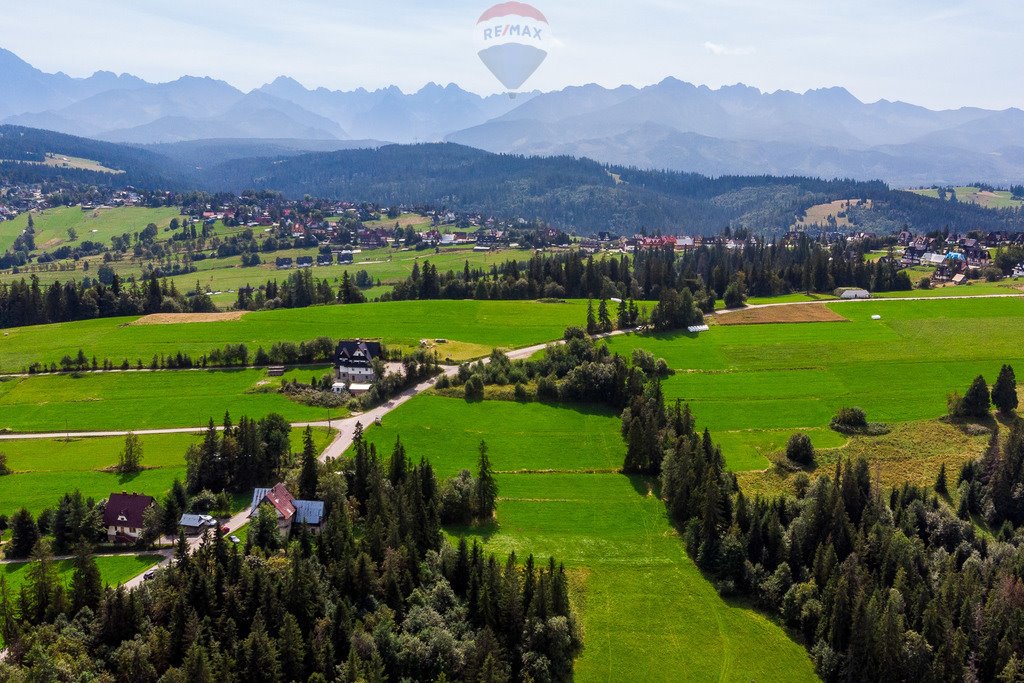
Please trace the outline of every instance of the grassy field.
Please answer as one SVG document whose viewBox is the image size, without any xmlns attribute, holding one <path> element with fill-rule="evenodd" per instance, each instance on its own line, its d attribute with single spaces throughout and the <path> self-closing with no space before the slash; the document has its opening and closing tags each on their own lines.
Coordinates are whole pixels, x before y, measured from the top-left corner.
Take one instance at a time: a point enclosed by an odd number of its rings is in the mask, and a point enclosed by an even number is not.
<svg viewBox="0 0 1024 683">
<path fill-rule="evenodd" d="M 18 160 L 18 163 L 27 164 L 40 165 L 52 167 L 82 170 L 116 174 L 121 174 L 123 171 L 106 167 L 99 162 L 93 160 L 59 154 L 45 153 L 45 162 Z M 0 161 L 9 161 L 1 159 Z"/>
<path fill-rule="evenodd" d="M 650 491 L 649 481 L 612 473 L 584 474 L 620 466 L 623 449 L 617 418 L 601 411 L 499 402 L 468 403 L 463 400 L 426 396 L 413 400 L 386 417 L 382 427 L 370 427 L 366 436 L 388 455 L 399 434 L 411 458 L 428 457 L 442 476 L 476 466 L 478 440 L 487 439 L 495 468 L 501 471 L 497 526 L 476 530 L 452 530 L 477 534 L 491 551 L 503 554 L 514 549 L 521 559 L 531 552 L 542 559 L 552 554 L 565 563 L 574 581 L 574 603 L 581 616 L 585 648 L 575 667 L 577 681 L 616 680 L 814 680 L 809 656 L 776 625 L 755 611 L 723 601 L 686 555 L 682 543 L 668 523 L 662 503 Z M 526 470 L 557 470 L 550 472 L 522 473 Z"/>
<path fill-rule="evenodd" d="M 849 207 L 858 207 L 862 203 L 857 199 L 841 200 L 813 206 L 806 210 L 805 217 L 795 222 L 794 227 L 821 226 L 830 224 L 830 219 L 835 220 L 835 226 L 840 228 L 852 226 L 846 214 Z M 865 202 L 865 208 L 873 208 L 873 203 L 870 199 Z"/>
<path fill-rule="evenodd" d="M 410 249 L 378 249 L 356 254 L 352 264 L 317 267 L 312 271 L 315 277 L 338 283 L 346 271 L 353 277 L 359 271 L 365 270 L 374 280 L 386 284 L 393 284 L 410 276 L 415 265 L 428 261 L 442 273 L 449 271 L 461 272 L 467 260 L 472 268 L 487 268 L 510 259 L 528 260 L 533 253 L 527 250 L 510 250 L 487 252 L 475 252 L 464 247 L 447 247 L 436 253 L 432 250 L 417 251 Z M 244 268 L 240 267 L 240 257 L 225 259 L 208 259 L 198 264 L 199 272 L 171 278 L 179 288 L 192 289 L 197 280 L 204 289 L 222 293 L 211 295 L 218 306 L 228 306 L 237 298 L 231 292 L 248 285 L 258 286 L 270 280 L 283 281 L 291 271 L 278 271 L 275 264 L 278 257 L 316 256 L 318 249 L 302 250 L 285 250 L 262 255 L 264 263 L 259 266 Z M 380 296 L 385 291 L 372 288 L 365 292 L 370 299 Z"/>
<path fill-rule="evenodd" d="M 179 216 L 180 210 L 174 207 L 153 209 L 141 207 L 121 207 L 83 211 L 79 206 L 51 208 L 39 213 L 32 213 L 35 230 L 35 242 L 37 250 L 48 251 L 64 244 L 75 244 L 69 240 L 67 231 L 70 227 L 77 231 L 77 242 L 88 240 L 109 244 L 112 236 L 141 231 L 151 222 L 161 229 L 167 226 L 172 218 Z M 12 245 L 15 238 L 23 232 L 27 224 L 29 214 L 23 213 L 13 220 L 0 223 L 0 250 L 6 250 Z"/>
<path fill-rule="evenodd" d="M 227 410 L 236 418 L 242 415 L 260 417 L 276 412 L 293 422 L 319 421 L 344 415 L 345 409 L 324 409 L 301 405 L 276 392 L 264 393 L 254 391 L 261 386 L 272 386 L 281 380 L 268 378 L 265 370 L 238 370 L 234 371 L 177 371 L 129 373 L 87 373 L 77 378 L 69 375 L 10 378 L 0 381 L 0 427 L 19 432 L 45 432 L 123 430 L 203 426 L 212 416 L 218 424 Z M 286 377 L 307 381 L 313 376 L 322 375 L 324 371 L 293 370 Z"/>
<path fill-rule="evenodd" d="M 422 339 L 450 339 L 450 345 L 438 345 L 438 354 L 460 360 L 488 354 L 493 347 L 515 348 L 559 339 L 567 326 L 585 323 L 586 302 L 544 303 L 525 301 L 414 301 L 377 304 L 319 307 L 252 312 L 237 321 L 153 326 L 132 326 L 133 318 L 116 318 L 10 329 L 0 339 L 0 371 L 17 372 L 33 361 L 56 362 L 66 353 L 75 354 L 81 347 L 89 357 L 108 358 L 117 362 L 126 357 L 134 365 L 137 358 L 147 365 L 155 354 L 172 354 L 182 350 L 196 357 L 229 343 L 246 343 L 253 354 L 260 345 L 268 348 L 277 341 L 299 342 L 317 337 L 383 339 L 386 343 L 407 348 L 417 347 Z"/>
<path fill-rule="evenodd" d="M 996 209 L 1005 208 L 1018 208 L 1024 205 L 1024 201 L 1014 199 L 1009 191 L 984 191 L 977 187 L 960 186 L 955 188 L 957 200 L 961 202 L 969 202 L 981 205 L 986 208 Z M 933 188 L 912 190 L 914 193 L 933 198 L 938 198 L 938 190 Z"/>
<path fill-rule="evenodd" d="M 8 465 L 15 473 L 0 478 L 0 514 L 10 515 L 23 506 L 35 514 L 44 509 L 54 507 L 64 493 L 77 488 L 85 497 L 100 500 L 112 492 L 125 490 L 160 497 L 168 491 L 176 478 L 185 480 L 184 454 L 190 445 L 201 441 L 201 435 L 182 434 L 140 435 L 143 445 L 143 464 L 147 469 L 137 475 L 125 476 L 104 471 L 117 462 L 124 443 L 124 438 L 81 438 L 45 440 L 15 440 L 0 443 L 0 451 L 8 455 Z M 323 428 L 314 430 L 314 439 L 320 451 L 327 446 L 335 433 Z M 302 452 L 302 430 L 294 428 L 290 435 L 293 453 Z"/>
<path fill-rule="evenodd" d="M 942 463 L 953 477 L 963 465 L 982 456 L 990 438 L 986 435 L 970 436 L 956 426 L 935 420 L 896 424 L 890 434 L 879 436 L 853 436 L 841 447 L 824 447 L 817 442 L 816 466 L 812 470 L 812 474 L 819 472 L 832 475 L 838 462 L 863 458 L 869 462 L 873 476 L 877 474 L 883 487 L 888 488 L 908 483 L 920 486 L 933 486 Z M 740 472 L 737 477 L 745 493 L 772 496 L 793 492 L 795 474 L 786 468 L 771 467 L 766 470 Z M 784 441 L 772 452 L 765 454 L 772 460 L 783 461 Z"/>
<path fill-rule="evenodd" d="M 948 284 L 925 290 L 916 289 L 912 291 L 876 293 L 871 295 L 877 299 L 913 297 L 918 298 L 940 298 L 978 296 L 984 296 L 998 294 L 1020 295 L 1024 293 L 1024 279 L 1007 278 L 999 282 L 972 281 L 968 284 L 960 286 Z M 922 278 L 931 275 L 912 268 L 908 274 L 915 283 Z"/>
<path fill-rule="evenodd" d="M 716 326 L 702 335 L 624 336 L 607 340 L 611 350 L 624 354 L 639 346 L 663 358 L 678 372 L 665 382 L 666 397 L 690 401 L 700 423 L 707 425 L 726 446 L 725 457 L 734 470 L 759 469 L 769 466 L 765 454 L 782 443 L 785 432 L 811 428 L 823 446 L 838 444 L 823 430 L 840 406 L 858 406 L 866 410 L 870 420 L 896 423 L 932 419 L 945 414 L 947 393 L 964 389 L 980 373 L 993 382 L 1003 362 L 1024 368 L 1024 347 L 1020 342 L 1020 330 L 1024 328 L 1024 300 L 1009 299 L 905 301 L 885 301 L 829 304 L 852 322 L 790 325 Z"/>
</svg>

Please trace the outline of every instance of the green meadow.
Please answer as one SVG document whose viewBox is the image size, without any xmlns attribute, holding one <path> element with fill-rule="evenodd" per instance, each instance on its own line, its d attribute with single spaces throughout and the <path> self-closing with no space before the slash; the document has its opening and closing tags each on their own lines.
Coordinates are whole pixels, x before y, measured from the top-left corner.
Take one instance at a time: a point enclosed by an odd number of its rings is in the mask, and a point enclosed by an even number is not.
<svg viewBox="0 0 1024 683">
<path fill-rule="evenodd" d="M 821 447 L 841 446 L 826 428 L 838 408 L 855 405 L 867 411 L 870 420 L 893 423 L 936 418 L 946 413 L 946 396 L 953 390 L 964 391 L 972 379 L 981 373 L 993 382 L 1003 362 L 1024 368 L 1024 350 L 1019 333 L 1024 327 L 1024 299 L 976 299 L 970 300 L 888 301 L 830 304 L 850 322 L 783 325 L 715 326 L 708 333 L 612 337 L 607 343 L 612 350 L 626 355 L 638 346 L 664 358 L 677 373 L 664 383 L 666 397 L 690 402 L 700 424 L 708 426 L 723 444 L 727 463 L 735 470 L 760 469 L 769 465 L 763 454 L 779 448 L 793 430 L 808 430 Z"/>
<path fill-rule="evenodd" d="M 187 352 L 196 358 L 228 343 L 246 343 L 253 354 L 259 345 L 268 348 L 280 341 L 300 342 L 318 337 L 380 339 L 389 344 L 410 349 L 418 347 L 421 340 L 447 339 L 451 343 L 437 345 L 438 354 L 459 360 L 486 355 L 493 347 L 516 348 L 560 339 L 566 326 L 585 324 L 586 302 L 545 303 L 530 301 L 406 301 L 344 306 L 339 305 L 252 312 L 237 320 L 202 323 L 181 323 L 162 325 L 133 325 L 134 318 L 115 318 L 8 329 L 0 337 L 0 371 L 17 372 L 32 362 L 58 362 L 63 355 L 82 349 L 88 357 L 109 358 L 117 364 L 126 357 L 133 366 L 139 358 L 147 366 L 154 355 Z"/>
<path fill-rule="evenodd" d="M 84 211 L 79 206 L 50 208 L 32 215 L 35 232 L 35 243 L 38 251 L 48 251 L 65 244 L 72 245 L 87 240 L 108 244 L 113 236 L 141 231 L 150 223 L 156 224 L 161 230 L 169 225 L 171 219 L 180 215 L 180 210 L 175 207 L 149 208 L 141 207 L 119 207 Z M 0 223 L 0 252 L 8 249 L 27 226 L 29 214 L 23 213 L 11 221 Z M 70 240 L 67 231 L 70 227 L 76 230 L 77 236 L 75 241 Z"/>
<path fill-rule="evenodd" d="M 423 395 L 387 415 L 381 427 L 371 426 L 366 435 L 386 459 L 399 435 L 414 461 L 426 456 L 442 477 L 476 467 L 478 441 L 486 439 L 500 487 L 497 524 L 480 529 L 452 529 L 451 533 L 476 535 L 493 552 L 504 554 L 514 550 L 522 561 L 530 552 L 542 559 L 552 555 L 564 562 L 572 577 L 574 602 L 580 616 L 586 648 L 574 667 L 578 681 L 613 680 L 814 680 L 814 672 L 808 656 L 779 626 L 753 610 L 723 600 L 687 556 L 680 539 L 668 523 L 662 502 L 652 493 L 652 481 L 608 472 L 621 466 L 623 448 L 617 416 L 600 410 L 494 401 L 474 402 Z"/>
<path fill-rule="evenodd" d="M 120 437 L 15 440 L 0 442 L 0 452 L 6 453 L 12 474 L 0 478 L 0 514 L 10 515 L 23 506 L 35 515 L 47 508 L 53 508 L 64 493 L 77 489 L 87 498 L 104 499 L 112 492 L 129 491 L 160 497 L 167 493 L 175 479 L 184 480 L 186 471 L 184 456 L 189 446 L 202 440 L 202 436 L 193 434 L 142 435 L 144 471 L 134 475 L 125 475 L 104 471 L 117 463 L 125 440 Z M 334 432 L 322 427 L 314 430 L 314 440 L 319 450 L 323 450 L 334 436 Z M 292 453 L 302 452 L 303 429 L 293 429 L 290 435 Z"/>
<path fill-rule="evenodd" d="M 432 250 L 417 251 L 413 249 L 377 249 L 355 254 L 353 264 L 318 266 L 312 270 L 315 277 L 339 283 L 346 270 L 352 278 L 359 271 L 366 271 L 375 282 L 379 280 L 383 284 L 393 284 L 409 277 L 417 263 L 421 269 L 426 260 L 442 273 L 449 271 L 461 272 L 468 261 L 471 268 L 489 268 L 510 259 L 527 260 L 533 255 L 529 250 L 510 250 L 486 252 L 477 252 L 465 247 L 443 247 L 437 254 Z M 317 249 L 279 250 L 261 255 L 264 263 L 258 266 L 242 268 L 239 256 L 226 259 L 208 259 L 197 264 L 198 272 L 171 278 L 179 289 L 191 290 L 198 281 L 203 288 L 213 292 L 222 292 L 213 296 L 216 304 L 225 308 L 237 299 L 230 291 L 249 285 L 256 287 L 270 280 L 283 281 L 292 271 L 278 271 L 275 266 L 277 257 L 317 256 Z M 383 294 L 383 289 L 370 288 L 364 292 L 370 300 Z"/>
<path fill-rule="evenodd" d="M 68 432 L 193 427 L 205 425 L 211 417 L 219 424 L 226 411 L 236 418 L 245 415 L 256 418 L 277 412 L 292 422 L 320 421 L 345 415 L 343 408 L 329 410 L 301 405 L 274 391 L 264 393 L 260 390 L 280 383 L 280 379 L 268 379 L 266 370 L 254 370 L 86 373 L 79 375 L 48 375 L 0 379 L 0 427 L 17 432 Z M 325 372 L 321 370 L 293 370 L 286 376 L 306 381 Z"/>
</svg>

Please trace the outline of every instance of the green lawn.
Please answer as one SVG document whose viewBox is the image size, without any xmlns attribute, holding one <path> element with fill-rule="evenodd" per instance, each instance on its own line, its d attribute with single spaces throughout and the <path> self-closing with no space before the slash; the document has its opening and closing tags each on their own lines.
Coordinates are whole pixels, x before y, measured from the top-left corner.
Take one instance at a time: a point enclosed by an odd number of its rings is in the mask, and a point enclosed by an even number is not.
<svg viewBox="0 0 1024 683">
<path fill-rule="evenodd" d="M 620 466 L 623 450 L 618 420 L 607 412 L 511 402 L 470 402 L 423 395 L 386 416 L 383 426 L 369 428 L 366 436 L 388 455 L 399 434 L 411 458 L 428 457 L 442 477 L 477 465 L 476 443 L 482 438 L 488 441 L 500 488 L 497 528 L 467 531 L 478 534 L 489 550 L 502 554 L 514 549 L 521 560 L 530 552 L 543 559 L 552 554 L 567 565 L 574 585 L 574 603 L 581 616 L 585 648 L 576 665 L 576 680 L 814 680 L 813 667 L 803 648 L 789 639 L 781 628 L 755 611 L 723 601 L 695 567 L 666 518 L 663 504 L 649 492 L 648 481 L 613 473 L 583 474 Z M 508 473 L 551 468 L 559 472 Z"/>
<path fill-rule="evenodd" d="M 119 362 L 126 357 L 133 364 L 140 358 L 147 366 L 154 355 L 187 352 L 196 357 L 229 343 L 246 343 L 253 354 L 259 345 L 269 348 L 274 342 L 310 340 L 320 336 L 382 339 L 387 343 L 408 348 L 417 347 L 421 340 L 443 338 L 454 343 L 437 347 L 440 354 L 462 359 L 485 355 L 494 347 L 515 348 L 559 339 L 567 326 L 585 324 L 586 302 L 544 303 L 529 301 L 411 301 L 344 306 L 340 305 L 253 312 L 236 321 L 161 325 L 130 325 L 134 318 L 116 318 L 9 329 L 0 338 L 0 371 L 15 372 L 35 361 L 56 362 L 65 354 L 75 355 L 81 347 L 87 356 Z"/>
<path fill-rule="evenodd" d="M 77 489 L 87 498 L 104 499 L 112 492 L 125 490 L 160 497 L 168 491 L 176 478 L 185 480 L 184 454 L 190 445 L 201 441 L 201 435 L 183 434 L 140 435 L 143 445 L 143 464 L 147 469 L 136 475 L 127 476 L 102 471 L 117 462 L 125 440 L 121 437 L 101 438 L 44 439 L 18 440 L 0 442 L 0 451 L 8 455 L 8 465 L 14 473 L 0 478 L 0 514 L 10 515 L 23 506 L 35 515 L 47 508 L 53 508 L 65 492 Z M 335 433 L 324 428 L 314 430 L 314 438 L 319 451 L 326 447 Z M 293 429 L 290 435 L 293 453 L 301 453 L 303 430 Z"/>
<path fill-rule="evenodd" d="M 699 336 L 684 334 L 614 337 L 607 342 L 613 351 L 625 354 L 639 346 L 666 360 L 678 372 L 664 383 L 667 398 L 689 400 L 701 424 L 707 425 L 724 445 L 727 461 L 734 470 L 760 469 L 769 465 L 762 453 L 782 446 L 786 432 L 813 428 L 812 437 L 825 447 L 841 445 L 825 429 L 838 407 L 859 405 L 873 421 L 899 422 L 937 418 L 945 413 L 947 393 L 954 390 L 964 391 L 972 379 L 980 373 L 993 382 L 1003 362 L 1024 368 L 1024 349 L 1019 332 L 1024 328 L 1024 299 L 979 299 L 908 302 L 887 301 L 830 304 L 852 322 L 844 324 L 717 326 Z"/>
<path fill-rule="evenodd" d="M 292 422 L 320 421 L 345 414 L 344 409 L 328 409 L 309 407 L 295 402 L 278 393 L 253 393 L 262 381 L 273 384 L 264 370 L 236 370 L 232 371 L 174 371 L 130 373 L 86 373 L 78 377 L 65 375 L 10 378 L 0 381 L 0 427 L 20 432 L 131 430 L 203 426 L 212 416 L 218 424 L 227 410 L 236 418 L 244 414 L 256 418 L 275 412 Z M 324 373 L 307 370 L 290 373 L 303 381 Z"/>
</svg>

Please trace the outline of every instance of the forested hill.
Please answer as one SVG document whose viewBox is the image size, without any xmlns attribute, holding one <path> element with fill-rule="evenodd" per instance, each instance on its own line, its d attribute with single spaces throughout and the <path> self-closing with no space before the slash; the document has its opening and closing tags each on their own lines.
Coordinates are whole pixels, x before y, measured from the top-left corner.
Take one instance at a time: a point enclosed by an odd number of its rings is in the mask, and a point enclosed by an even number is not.
<svg viewBox="0 0 1024 683">
<path fill-rule="evenodd" d="M 816 204 L 849 199 L 874 199 L 875 209 L 858 217 L 864 230 L 889 229 L 912 225 L 919 230 L 1024 229 L 1024 213 L 996 212 L 971 205 L 944 203 L 889 189 L 884 183 L 792 177 L 748 176 L 707 177 L 697 174 L 650 171 L 603 165 L 590 160 L 567 157 L 530 157 L 494 154 L 454 144 L 425 144 L 307 154 L 288 158 L 231 160 L 208 171 L 202 180 L 209 189 L 274 189 L 293 197 L 313 196 L 390 204 L 421 204 L 488 216 L 541 219 L 562 228 L 590 234 L 601 230 L 632 232 L 640 229 L 716 233 L 726 226 L 745 227 L 758 232 L 778 232 L 786 229 L 801 211 Z"/>
<path fill-rule="evenodd" d="M 714 234 L 728 226 L 767 234 L 785 231 L 800 213 L 812 206 L 838 200 L 871 199 L 874 209 L 854 209 L 855 229 L 888 232 L 908 226 L 920 231 L 1024 230 L 1024 211 L 986 209 L 973 204 L 948 202 L 891 189 L 882 183 L 797 177 L 747 176 L 708 177 L 691 173 L 651 171 L 604 165 L 591 160 L 568 157 L 531 157 L 497 154 L 455 144 L 390 145 L 377 148 L 305 153 L 294 152 L 232 159 L 213 166 L 203 145 L 156 151 L 29 128 L 0 125 L 0 182 L 33 182 L 62 180 L 87 185 L 179 190 L 202 189 L 212 192 L 260 189 L 277 190 L 294 199 L 306 196 L 389 205 L 421 205 L 504 219 L 540 219 L 560 228 L 584 234 L 607 230 L 624 233 L 646 230 Z M 47 153 L 91 160 L 122 172 L 118 174 L 42 165 Z M 262 147 L 250 145 L 253 155 Z"/>
<path fill-rule="evenodd" d="M 14 183 L 47 181 L 60 179 L 84 184 L 121 187 L 131 185 L 152 189 L 185 189 L 189 187 L 183 168 L 176 162 L 154 152 L 130 146 L 105 142 L 50 131 L 3 124 L 0 128 L 0 180 Z M 47 153 L 63 155 L 97 162 L 106 168 L 123 172 L 113 173 L 43 165 Z"/>
</svg>

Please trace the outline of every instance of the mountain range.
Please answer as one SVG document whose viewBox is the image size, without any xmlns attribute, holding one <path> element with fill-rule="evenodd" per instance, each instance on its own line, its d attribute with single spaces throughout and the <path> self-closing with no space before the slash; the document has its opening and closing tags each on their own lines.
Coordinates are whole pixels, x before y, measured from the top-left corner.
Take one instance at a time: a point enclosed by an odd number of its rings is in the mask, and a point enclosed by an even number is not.
<svg viewBox="0 0 1024 683">
<path fill-rule="evenodd" d="M 670 78 L 646 87 L 588 85 L 544 93 L 482 97 L 453 85 L 430 84 L 411 94 L 394 87 L 373 90 L 334 91 L 323 88 L 310 89 L 285 76 L 247 93 L 212 78 L 186 76 L 172 82 L 153 84 L 131 75 L 99 72 L 85 79 L 42 72 L 5 50 L 0 50 L 0 122 L 114 142 L 158 146 L 171 157 L 173 144 L 213 140 L 246 141 L 263 155 L 373 147 L 386 143 L 453 142 L 489 151 L 528 155 L 588 157 L 604 163 L 716 175 L 793 175 L 882 180 L 901 187 L 983 181 L 1002 185 L 1024 178 L 1024 111 L 971 108 L 937 111 L 901 102 L 863 103 L 843 88 L 768 93 L 743 85 L 713 89 Z M 211 164 L 217 146 L 203 143 Z"/>
</svg>

